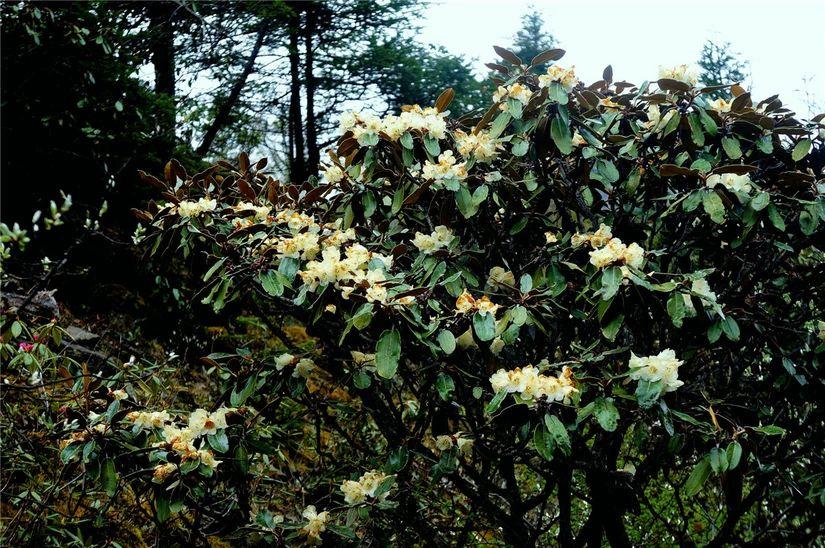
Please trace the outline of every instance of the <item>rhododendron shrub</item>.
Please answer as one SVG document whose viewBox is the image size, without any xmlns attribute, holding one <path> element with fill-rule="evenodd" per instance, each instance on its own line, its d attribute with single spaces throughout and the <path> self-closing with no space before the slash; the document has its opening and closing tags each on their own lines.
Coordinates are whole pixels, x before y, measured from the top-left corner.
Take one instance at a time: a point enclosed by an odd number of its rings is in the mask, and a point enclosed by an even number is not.
<svg viewBox="0 0 825 548">
<path fill-rule="evenodd" d="M 449 113 L 450 89 L 430 107 L 412 106 L 384 119 L 364 112 L 347 114 L 318 179 L 286 182 L 267 173 L 265 159 L 253 164 L 246 154 L 190 176 L 173 160 L 162 178 L 143 175 L 160 193 L 141 217 L 148 251 L 158 260 L 186 256 L 202 276 L 203 290 L 192 298 L 219 310 L 254 313 L 283 341 L 283 321 L 301 321 L 316 345 L 271 355 L 245 351 L 208 357 L 228 397 L 206 415 L 179 417 L 128 415 L 136 431 L 151 431 L 172 464 L 158 463 L 153 478 L 175 511 L 186 512 L 177 483 L 197 466 L 203 480 L 236 482 L 224 504 L 259 534 L 293 543 L 354 540 L 400 543 L 468 544 L 503 541 L 513 545 L 662 543 L 807 542 L 821 534 L 823 491 L 822 329 L 825 214 L 822 122 L 800 120 L 774 96 L 758 102 L 735 84 L 731 103 L 710 100 L 711 88 L 699 89 L 687 66 L 661 70 L 662 79 L 638 85 L 613 81 L 609 67 L 600 81 L 585 86 L 556 49 L 538 56 L 531 64 L 551 63 L 546 74 L 536 75 L 509 51 L 498 49 L 513 68 L 503 68 L 489 110 L 456 118 Z M 272 423 L 284 407 L 305 412 L 312 466 L 298 470 L 278 458 L 279 441 L 248 443 L 234 436 L 214 438 L 225 424 Z M 239 471 L 212 460 L 239 453 L 267 464 Z M 242 483 L 256 485 L 254 505 Z M 267 482 L 286 473 L 291 482 Z"/>
</svg>

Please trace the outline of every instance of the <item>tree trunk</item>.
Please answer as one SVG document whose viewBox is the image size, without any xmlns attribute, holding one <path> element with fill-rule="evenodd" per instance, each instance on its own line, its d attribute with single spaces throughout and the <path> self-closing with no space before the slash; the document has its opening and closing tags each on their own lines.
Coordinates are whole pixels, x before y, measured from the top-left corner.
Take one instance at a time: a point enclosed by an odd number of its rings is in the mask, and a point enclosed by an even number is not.
<svg viewBox="0 0 825 548">
<path fill-rule="evenodd" d="M 172 157 L 176 142 L 175 70 L 174 31 L 174 17 L 177 6 L 174 2 L 160 1 L 148 4 L 148 13 L 151 26 L 150 39 L 151 59 L 154 67 L 155 87 L 155 93 L 164 100 L 158 121 L 160 126 L 160 133 L 158 143 L 158 154 L 164 162 Z"/>
<path fill-rule="evenodd" d="M 290 90 L 289 117 L 293 135 L 293 147 L 291 153 L 291 163 L 290 177 L 293 183 L 301 183 L 306 179 L 305 154 L 301 105 L 300 63 L 298 45 L 298 37 L 300 22 L 299 16 L 297 14 L 292 18 L 289 33 Z"/>
<path fill-rule="evenodd" d="M 257 33 L 255 42 L 247 60 L 241 72 L 232 87 L 229 94 L 221 104 L 215 117 L 206 132 L 201 143 L 196 150 L 197 156 L 203 156 L 208 152 L 214 141 L 219 131 L 227 124 L 231 113 L 238 101 L 249 77 L 253 70 L 258 56 L 264 40 L 267 34 L 267 29 L 263 24 Z"/>
<path fill-rule="evenodd" d="M 306 143 L 308 156 L 307 169 L 309 175 L 316 175 L 320 161 L 320 152 L 317 140 L 317 131 L 314 108 L 315 85 L 316 86 L 313 70 L 314 55 L 313 48 L 313 42 L 316 29 L 316 5 L 311 1 L 306 7 L 306 16 L 303 35 L 305 51 L 304 65 L 306 112 Z"/>
</svg>

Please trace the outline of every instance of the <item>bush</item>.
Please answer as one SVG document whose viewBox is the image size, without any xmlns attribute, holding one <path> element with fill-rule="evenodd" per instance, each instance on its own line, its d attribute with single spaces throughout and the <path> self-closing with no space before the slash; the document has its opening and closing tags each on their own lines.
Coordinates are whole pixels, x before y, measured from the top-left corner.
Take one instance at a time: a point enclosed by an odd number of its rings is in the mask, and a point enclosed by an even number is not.
<svg viewBox="0 0 825 548">
<path fill-rule="evenodd" d="M 823 124 L 798 120 L 775 96 L 755 104 L 747 91 L 732 85 L 733 101 L 711 100 L 686 67 L 665 70 L 655 84 L 614 82 L 609 67 L 602 80 L 586 87 L 557 63 L 538 77 L 508 51 L 498 51 L 514 68 L 503 74 L 492 105 L 483 115 L 449 118 L 450 89 L 431 108 L 409 107 L 398 117 L 348 113 L 321 180 L 282 184 L 244 154 L 191 176 L 172 160 L 162 180 L 143 174 L 165 200 L 136 213 L 145 223 L 144 243 L 155 258 L 184 255 L 202 266 L 204 288 L 194 299 L 230 314 L 254 314 L 288 351 L 252 350 L 241 340 L 236 351 L 205 357 L 224 393 L 209 411 L 120 408 L 101 418 L 115 431 L 105 442 L 146 448 L 126 459 L 105 460 L 102 481 L 147 485 L 158 523 L 176 519 L 190 531 L 221 530 L 268 542 L 355 541 L 406 544 L 425 539 L 436 544 L 575 544 L 809 543 L 822 533 L 824 414 L 817 396 L 822 387 L 823 324 Z M 284 323 L 298 320 L 312 339 L 300 347 L 284 334 Z M 70 439 L 61 453 L 64 461 L 77 459 L 82 450 Z M 533 64 L 556 62 L 564 53 L 554 49 L 533 59 Z M 302 431 L 283 427 L 303 416 Z"/>
</svg>

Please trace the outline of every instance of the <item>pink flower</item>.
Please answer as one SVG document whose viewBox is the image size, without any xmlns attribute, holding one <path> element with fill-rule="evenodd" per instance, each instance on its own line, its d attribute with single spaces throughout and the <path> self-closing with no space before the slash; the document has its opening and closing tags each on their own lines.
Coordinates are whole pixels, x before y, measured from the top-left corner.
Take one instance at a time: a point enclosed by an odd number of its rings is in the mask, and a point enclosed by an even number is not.
<svg viewBox="0 0 825 548">
<path fill-rule="evenodd" d="M 23 352 L 30 352 L 34 349 L 35 345 L 31 343 L 21 342 L 19 344 L 19 350 Z"/>
</svg>

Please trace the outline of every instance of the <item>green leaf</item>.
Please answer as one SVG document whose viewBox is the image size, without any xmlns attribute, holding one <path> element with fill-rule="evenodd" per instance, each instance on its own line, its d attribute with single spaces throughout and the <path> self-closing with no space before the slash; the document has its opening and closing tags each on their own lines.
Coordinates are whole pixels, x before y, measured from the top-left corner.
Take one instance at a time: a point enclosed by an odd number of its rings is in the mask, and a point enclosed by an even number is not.
<svg viewBox="0 0 825 548">
<path fill-rule="evenodd" d="M 602 332 L 606 339 L 612 342 L 614 341 L 623 323 L 624 318 L 624 314 L 618 314 L 607 324 L 601 327 Z"/>
<path fill-rule="evenodd" d="M 559 447 L 564 454 L 569 456 L 571 452 L 571 442 L 566 428 L 562 422 L 555 415 L 545 414 L 544 421 L 546 426 L 555 446 Z"/>
<path fill-rule="evenodd" d="M 597 398 L 594 403 L 594 414 L 599 424 L 605 431 L 612 432 L 616 430 L 619 417 L 619 413 L 614 403 L 612 398 Z"/>
<path fill-rule="evenodd" d="M 786 228 L 785 222 L 775 205 L 771 204 L 767 207 L 768 217 L 775 228 L 779 230 L 784 232 Z"/>
<path fill-rule="evenodd" d="M 353 383 L 356 388 L 361 389 L 365 389 L 369 387 L 372 383 L 372 378 L 365 372 L 360 370 L 353 373 Z"/>
<path fill-rule="evenodd" d="M 257 375 L 253 375 L 248 378 L 243 388 L 239 392 L 233 389 L 230 395 L 230 404 L 234 407 L 238 407 L 244 404 L 247 399 L 253 394 L 257 385 Z"/>
<path fill-rule="evenodd" d="M 400 334 L 397 330 L 393 329 L 384 331 L 376 345 L 376 355 L 375 360 L 376 370 L 381 377 L 389 379 L 394 376 L 398 366 L 401 350 L 401 343 Z"/>
<path fill-rule="evenodd" d="M 819 216 L 812 206 L 810 206 L 805 210 L 801 211 L 799 217 L 800 228 L 803 234 L 810 235 L 814 233 L 819 225 Z"/>
<path fill-rule="evenodd" d="M 220 453 L 224 453 L 228 451 L 229 447 L 229 442 L 225 430 L 219 429 L 215 434 L 211 434 L 207 436 L 207 440 L 209 444 L 216 452 Z"/>
<path fill-rule="evenodd" d="M 204 274 L 203 279 L 204 282 L 208 281 L 220 267 L 224 264 L 227 259 L 226 256 L 218 261 Z"/>
<path fill-rule="evenodd" d="M 511 151 L 513 155 L 519 157 L 524 156 L 528 152 L 529 146 L 529 141 L 521 139 L 513 139 L 511 146 Z"/>
<path fill-rule="evenodd" d="M 604 270 L 601 277 L 601 287 L 600 291 L 602 300 L 606 301 L 615 296 L 622 282 L 623 277 L 621 269 L 615 266 Z"/>
<path fill-rule="evenodd" d="M 406 149 L 412 150 L 414 146 L 413 137 L 409 132 L 406 132 L 401 136 L 400 141 L 401 145 Z"/>
<path fill-rule="evenodd" d="M 753 430 L 761 433 L 767 435 L 784 435 L 786 431 L 785 429 L 775 425 L 767 425 L 760 427 L 753 427 Z"/>
<path fill-rule="evenodd" d="M 12 324 L 10 329 L 12 337 L 16 338 L 20 336 L 23 328 L 21 323 L 15 320 Z"/>
<path fill-rule="evenodd" d="M 485 408 L 485 413 L 490 414 L 496 412 L 507 395 L 507 390 L 502 390 L 495 394 L 495 395 Z"/>
<path fill-rule="evenodd" d="M 726 452 L 726 456 L 728 464 L 728 469 L 731 470 L 735 469 L 738 465 L 740 461 L 742 453 L 742 447 L 738 442 L 734 441 L 728 445 Z"/>
<path fill-rule="evenodd" d="M 509 124 L 512 118 L 510 114 L 506 112 L 501 112 L 496 118 L 493 122 L 489 133 L 491 138 L 497 138 L 506 128 Z"/>
<path fill-rule="evenodd" d="M 730 137 L 723 137 L 721 141 L 724 150 L 728 157 L 735 160 L 740 158 L 742 154 L 741 148 L 738 139 Z"/>
<path fill-rule="evenodd" d="M 551 122 L 551 138 L 561 153 L 567 155 L 571 153 L 573 149 L 572 138 L 569 127 L 557 115 Z"/>
<path fill-rule="evenodd" d="M 644 380 L 640 380 L 637 386 L 635 393 L 637 398 L 637 402 L 641 408 L 646 409 L 650 408 L 658 400 L 662 390 L 662 381 L 651 382 Z"/>
<path fill-rule="evenodd" d="M 451 376 L 445 373 L 440 373 L 436 380 L 436 388 L 442 400 L 448 401 L 450 396 L 451 392 L 455 390 L 455 384 Z"/>
<path fill-rule="evenodd" d="M 270 270 L 265 273 L 260 273 L 260 281 L 263 288 L 269 295 L 276 296 L 281 296 L 284 292 L 284 287 L 277 272 L 273 270 Z"/>
<path fill-rule="evenodd" d="M 721 450 L 717 447 L 711 448 L 710 457 L 710 461 L 712 470 L 717 473 L 725 472 L 728 468 L 728 464 L 726 452 Z"/>
<path fill-rule="evenodd" d="M 689 127 L 690 125 L 692 139 L 695 144 L 700 147 L 704 146 L 705 142 L 705 137 L 699 117 L 696 113 L 691 113 L 688 117 Z"/>
<path fill-rule="evenodd" d="M 82 444 L 78 443 L 72 443 L 64 448 L 60 453 L 60 460 L 65 464 L 69 463 L 78 454 L 82 447 Z"/>
<path fill-rule="evenodd" d="M 169 518 L 171 514 L 170 505 L 170 500 L 165 494 L 157 493 L 156 496 L 156 518 L 158 522 L 162 523 L 166 522 Z"/>
<path fill-rule="evenodd" d="M 761 137 L 756 141 L 756 145 L 759 150 L 765 154 L 772 154 L 773 150 L 773 143 L 770 135 L 766 135 Z"/>
<path fill-rule="evenodd" d="M 473 316 L 473 327 L 476 334 L 480 340 L 485 341 L 492 340 L 495 336 L 495 321 L 493 315 L 490 313 L 483 314 L 476 312 Z"/>
<path fill-rule="evenodd" d="M 549 92 L 548 97 L 550 100 L 564 105 L 568 103 L 569 99 L 568 95 L 562 84 L 558 82 L 551 82 L 548 90 Z"/>
<path fill-rule="evenodd" d="M 690 497 L 694 496 L 699 492 L 711 473 L 711 466 L 709 457 L 705 457 L 695 466 L 684 486 L 685 494 Z"/>
<path fill-rule="evenodd" d="M 810 151 L 812 147 L 812 141 L 809 139 L 802 139 L 795 145 L 793 149 L 791 154 L 793 161 L 798 161 L 807 156 Z"/>
<path fill-rule="evenodd" d="M 477 213 L 478 207 L 474 202 L 471 193 L 463 184 L 455 194 L 455 199 L 459 210 L 464 218 L 467 219 L 471 217 Z"/>
<path fill-rule="evenodd" d="M 760 211 L 769 205 L 770 201 L 770 194 L 764 191 L 756 194 L 751 200 L 749 204 L 751 208 L 755 211 Z"/>
<path fill-rule="evenodd" d="M 714 191 L 709 191 L 704 193 L 702 200 L 703 207 L 705 211 L 710 217 L 712 221 L 718 224 L 723 224 L 725 221 L 725 207 L 719 195 Z"/>
<path fill-rule="evenodd" d="M 439 156 L 440 152 L 441 152 L 438 139 L 436 139 L 426 134 L 423 139 L 424 145 L 427 152 L 431 155 L 435 157 Z"/>
<path fill-rule="evenodd" d="M 440 331 L 437 337 L 438 342 L 440 346 L 444 353 L 448 355 L 453 353 L 456 347 L 456 343 L 455 338 L 452 332 L 446 329 Z"/>
<path fill-rule="evenodd" d="M 523 274 L 520 279 L 520 289 L 521 293 L 528 293 L 532 290 L 533 284 L 532 276 L 529 274 Z"/>
<path fill-rule="evenodd" d="M 667 310 L 674 326 L 679 327 L 683 326 L 683 320 L 687 314 L 687 310 L 683 295 L 677 292 L 671 295 L 667 303 Z"/>
<path fill-rule="evenodd" d="M 552 460 L 554 447 L 552 438 L 543 425 L 539 423 L 536 427 L 534 432 L 533 441 L 536 450 L 542 458 L 548 461 Z"/>
<path fill-rule="evenodd" d="M 112 459 L 107 459 L 101 467 L 101 481 L 107 495 L 111 497 L 115 495 L 118 481 L 118 477 L 114 462 Z"/>
<path fill-rule="evenodd" d="M 727 316 L 721 323 L 721 327 L 722 331 L 730 341 L 738 341 L 740 337 L 740 330 L 738 324 L 735 319 L 731 316 Z"/>
</svg>

